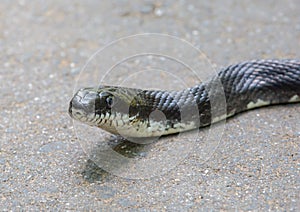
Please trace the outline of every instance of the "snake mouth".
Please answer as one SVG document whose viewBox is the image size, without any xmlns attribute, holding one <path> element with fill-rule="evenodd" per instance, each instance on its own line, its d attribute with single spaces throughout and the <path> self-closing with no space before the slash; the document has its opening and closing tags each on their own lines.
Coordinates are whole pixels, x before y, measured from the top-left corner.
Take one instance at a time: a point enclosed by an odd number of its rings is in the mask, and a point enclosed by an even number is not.
<svg viewBox="0 0 300 212">
<path fill-rule="evenodd" d="M 68 112 L 71 117 L 73 117 L 72 114 L 72 99 L 69 104 Z"/>
</svg>

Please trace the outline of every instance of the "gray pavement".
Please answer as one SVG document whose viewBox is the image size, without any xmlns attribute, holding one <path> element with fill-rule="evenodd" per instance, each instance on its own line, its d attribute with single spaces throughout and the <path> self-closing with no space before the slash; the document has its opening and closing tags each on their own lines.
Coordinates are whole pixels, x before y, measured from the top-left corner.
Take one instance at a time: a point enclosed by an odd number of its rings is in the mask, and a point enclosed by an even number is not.
<svg viewBox="0 0 300 212">
<path fill-rule="evenodd" d="M 236 62 L 260 58 L 300 58 L 300 5 L 297 0 L 279 1 L 170 1 L 57 1 L 13 1 L 3 0 L 0 5 L 0 86 L 1 90 L 0 111 L 0 204 L 1 210 L 96 210 L 100 209 L 154 211 L 212 210 L 299 211 L 300 205 L 299 195 L 300 185 L 299 157 L 300 125 L 300 104 L 277 106 L 250 111 L 237 116 L 222 124 L 196 132 L 163 138 L 156 142 L 146 145 L 133 144 L 114 137 L 105 132 L 73 123 L 67 112 L 69 101 L 76 89 L 93 78 L 88 72 L 81 74 L 81 69 L 93 53 L 116 39 L 135 34 L 149 32 L 169 34 L 186 40 L 201 50 L 217 69 Z M 176 88 L 176 81 L 168 81 L 164 74 L 153 71 L 144 75 L 132 76 L 137 82 L 136 87 Z M 166 62 L 162 57 L 157 61 L 151 57 L 140 57 L 118 67 L 126 72 L 154 64 L 182 72 L 179 64 Z M 110 84 L 125 80 L 127 75 L 118 72 L 110 77 Z M 130 50 L 121 48 L 112 53 L 112 58 Z M 112 155 L 123 156 L 115 164 L 111 160 Z M 187 85 L 193 84 L 194 77 L 187 77 Z M 98 68 L 105 64 L 99 61 Z M 102 75 L 105 70 L 98 70 Z"/>
</svg>

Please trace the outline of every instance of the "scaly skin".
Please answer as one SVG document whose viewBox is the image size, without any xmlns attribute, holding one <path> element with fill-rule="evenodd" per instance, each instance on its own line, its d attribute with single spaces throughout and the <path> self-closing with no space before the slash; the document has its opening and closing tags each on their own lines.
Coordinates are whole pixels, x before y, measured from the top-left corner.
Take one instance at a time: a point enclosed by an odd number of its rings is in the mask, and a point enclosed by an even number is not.
<svg viewBox="0 0 300 212">
<path fill-rule="evenodd" d="M 171 91 L 147 90 L 110 86 L 102 86 L 98 88 L 83 88 L 76 93 L 70 103 L 69 112 L 72 118 L 103 129 L 114 134 L 119 134 L 126 137 L 148 137 L 157 136 L 175 133 L 202 127 L 249 109 L 263 106 L 294 102 L 300 102 L 300 60 L 254 60 L 256 61 L 245 62 L 230 66 L 220 71 L 217 76 L 213 77 L 211 80 L 181 91 Z"/>
</svg>

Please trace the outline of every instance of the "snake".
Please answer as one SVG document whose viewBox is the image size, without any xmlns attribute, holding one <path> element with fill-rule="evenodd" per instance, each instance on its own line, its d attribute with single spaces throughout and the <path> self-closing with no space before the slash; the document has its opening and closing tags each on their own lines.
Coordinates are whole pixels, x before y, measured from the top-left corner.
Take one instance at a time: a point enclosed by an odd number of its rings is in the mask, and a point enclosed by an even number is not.
<svg viewBox="0 0 300 212">
<path fill-rule="evenodd" d="M 74 95 L 69 104 L 69 113 L 72 118 L 80 122 L 96 127 L 100 128 L 110 133 L 129 138 L 136 138 L 157 137 L 191 130 L 207 126 L 228 118 L 244 111 L 260 107 L 279 104 L 284 104 L 300 102 L 300 60 L 294 59 L 258 59 L 237 63 L 229 66 L 222 69 L 209 79 L 194 86 L 177 91 L 133 88 L 117 86 L 103 85 L 92 87 L 87 87 L 79 89 Z"/>
</svg>

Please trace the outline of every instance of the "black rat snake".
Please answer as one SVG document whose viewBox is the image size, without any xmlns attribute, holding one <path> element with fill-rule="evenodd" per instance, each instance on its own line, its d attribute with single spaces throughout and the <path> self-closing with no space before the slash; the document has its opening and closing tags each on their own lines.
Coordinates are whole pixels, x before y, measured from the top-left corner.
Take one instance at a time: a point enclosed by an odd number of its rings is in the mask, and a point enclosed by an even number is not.
<svg viewBox="0 0 300 212">
<path fill-rule="evenodd" d="M 148 137 L 164 135 L 186 131 L 208 125 L 246 110 L 262 106 L 294 102 L 300 102 L 300 60 L 284 59 L 286 60 L 256 60 L 235 64 L 223 69 L 213 78 L 196 86 L 179 91 L 146 90 L 112 86 L 102 86 L 94 88 L 84 88 L 79 90 L 70 101 L 69 110 L 70 117 L 93 126 L 96 126 L 114 134 L 119 134 L 126 137 Z M 220 108 L 216 107 L 221 104 Z"/>
</svg>

